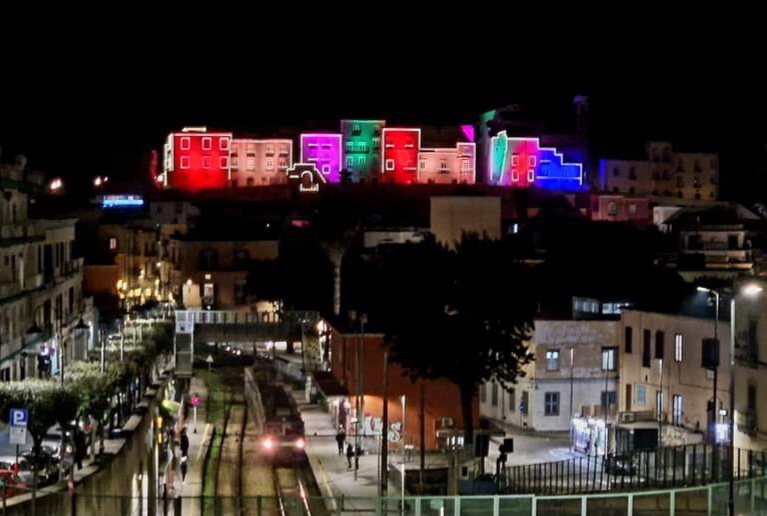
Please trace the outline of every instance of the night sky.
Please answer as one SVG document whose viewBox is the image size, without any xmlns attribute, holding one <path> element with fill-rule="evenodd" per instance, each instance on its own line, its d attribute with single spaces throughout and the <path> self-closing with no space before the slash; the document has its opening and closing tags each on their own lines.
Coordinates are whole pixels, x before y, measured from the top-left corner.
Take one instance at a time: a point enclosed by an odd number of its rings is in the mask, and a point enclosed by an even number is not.
<svg viewBox="0 0 767 516">
<path fill-rule="evenodd" d="M 598 155 L 619 158 L 628 153 L 637 154 L 648 139 L 669 139 L 683 150 L 719 152 L 721 156 L 723 198 L 767 202 L 767 133 L 763 120 L 767 120 L 767 104 L 756 84 L 732 94 L 701 86 L 702 82 L 635 80 L 593 78 L 554 80 L 550 72 L 531 82 L 467 74 L 450 56 L 437 57 L 426 69 L 417 62 L 398 65 L 391 74 L 381 74 L 373 67 L 345 74 L 337 63 L 314 63 L 301 74 L 287 70 L 266 74 L 238 72 L 237 58 L 222 61 L 229 72 L 194 74 L 211 54 L 166 66 L 159 55 L 152 59 L 129 57 L 109 65 L 59 60 L 38 61 L 19 72 L 17 81 L 4 81 L 0 96 L 0 141 L 5 161 L 17 153 L 26 153 L 33 167 L 84 185 L 96 173 L 129 179 L 145 172 L 141 168 L 151 148 L 160 150 L 166 133 L 190 124 L 265 134 L 274 126 L 300 126 L 304 120 L 327 121 L 332 130 L 340 118 L 377 117 L 396 123 L 451 124 L 476 121 L 477 113 L 513 102 L 527 103 L 568 120 L 572 115 L 570 100 L 576 94 L 589 95 L 591 104 L 591 140 Z M 472 64 L 480 70 L 487 70 L 478 62 Z"/>
</svg>

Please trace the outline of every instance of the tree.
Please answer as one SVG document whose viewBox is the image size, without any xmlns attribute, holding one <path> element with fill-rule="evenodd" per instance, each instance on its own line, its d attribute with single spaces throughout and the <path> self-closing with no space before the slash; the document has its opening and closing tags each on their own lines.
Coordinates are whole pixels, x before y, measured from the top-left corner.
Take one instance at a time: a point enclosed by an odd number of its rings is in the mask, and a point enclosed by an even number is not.
<svg viewBox="0 0 767 516">
<path fill-rule="evenodd" d="M 40 459 L 42 441 L 50 428 L 60 421 L 68 422 L 76 417 L 79 399 L 71 385 L 61 385 L 58 381 L 28 379 L 22 382 L 0 383 L 0 420 L 6 423 L 10 422 L 10 408 L 26 408 L 28 412 L 28 421 L 27 430 L 33 439 L 33 453 L 36 464 Z M 36 514 L 36 493 L 38 482 L 38 471 L 36 467 L 33 474 L 32 514 Z"/>
<path fill-rule="evenodd" d="M 528 293 L 522 270 L 510 258 L 504 243 L 470 236 L 465 238 L 455 251 L 450 251 L 429 238 L 422 243 L 399 246 L 383 259 L 376 274 L 379 283 L 372 290 L 372 319 L 382 324 L 389 339 L 392 360 L 402 365 L 412 379 L 446 379 L 457 386 L 460 394 L 464 427 L 468 441 L 473 439 L 473 400 L 479 384 L 493 380 L 506 388 L 524 374 L 523 367 L 533 359 L 527 348 L 526 342 L 530 335 L 534 305 Z"/>
</svg>

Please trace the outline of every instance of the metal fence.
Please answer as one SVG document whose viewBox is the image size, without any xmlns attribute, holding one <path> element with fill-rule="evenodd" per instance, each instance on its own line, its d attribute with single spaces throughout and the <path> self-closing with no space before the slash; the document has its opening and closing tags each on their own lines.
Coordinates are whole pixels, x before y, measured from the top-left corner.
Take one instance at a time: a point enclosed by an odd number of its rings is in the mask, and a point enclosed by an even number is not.
<svg viewBox="0 0 767 516">
<path fill-rule="evenodd" d="M 301 516 L 318 515 L 340 515 L 365 516 L 370 515 L 411 516 L 696 516 L 717 516 L 727 514 L 728 494 L 727 482 L 705 486 L 633 492 L 561 496 L 520 495 L 403 497 L 376 498 L 346 497 L 325 498 L 273 497 L 240 497 L 235 499 L 184 497 L 151 500 L 144 498 L 78 494 L 73 498 L 64 493 L 51 494 L 38 499 L 37 513 L 65 516 L 137 516 L 149 514 L 168 516 L 207 516 L 225 514 L 224 507 L 237 508 L 236 513 L 245 516 L 271 516 L 286 514 Z M 737 514 L 747 516 L 767 514 L 767 479 L 763 478 L 739 479 L 735 485 L 735 506 Z M 12 497 L 3 509 L 5 515 L 30 515 L 29 506 L 17 504 Z"/>
<path fill-rule="evenodd" d="M 533 493 L 543 495 L 558 495 L 583 494 L 622 490 L 654 489 L 674 487 L 685 487 L 712 484 L 728 478 L 730 469 L 738 480 L 767 476 L 767 454 L 763 451 L 735 449 L 734 463 L 730 466 L 729 447 L 704 444 L 698 444 L 638 451 L 618 456 L 586 456 L 555 462 L 514 466 L 506 468 L 504 477 L 500 479 L 500 490 L 505 493 Z"/>
</svg>

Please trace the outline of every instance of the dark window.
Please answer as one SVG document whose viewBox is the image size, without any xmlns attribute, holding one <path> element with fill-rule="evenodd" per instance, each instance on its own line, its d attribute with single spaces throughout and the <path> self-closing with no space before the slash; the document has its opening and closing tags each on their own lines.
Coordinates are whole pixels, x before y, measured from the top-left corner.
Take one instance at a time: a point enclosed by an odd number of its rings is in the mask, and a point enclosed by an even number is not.
<svg viewBox="0 0 767 516">
<path fill-rule="evenodd" d="M 625 326 L 624 333 L 625 353 L 630 354 L 633 352 L 633 329 L 629 326 Z"/>
<path fill-rule="evenodd" d="M 601 391 L 600 402 L 601 407 L 610 407 L 616 405 L 617 401 L 616 391 Z"/>
<path fill-rule="evenodd" d="M 508 393 L 509 401 L 509 411 L 512 412 L 512 413 L 516 411 L 516 393 L 514 388 L 511 388 Z"/>
<path fill-rule="evenodd" d="M 234 252 L 233 259 L 235 266 L 239 267 L 248 265 L 249 259 L 249 253 L 247 249 L 236 249 Z"/>
<path fill-rule="evenodd" d="M 756 398 L 757 391 L 756 386 L 752 384 L 749 384 L 747 394 L 747 408 L 749 412 L 755 412 L 757 407 L 757 396 Z"/>
<path fill-rule="evenodd" d="M 68 314 L 72 314 L 74 310 L 74 287 L 70 287 L 68 291 Z"/>
<path fill-rule="evenodd" d="M 485 402 L 486 394 L 486 386 L 483 382 L 480 386 L 479 392 L 480 402 L 483 403 Z"/>
<path fill-rule="evenodd" d="M 498 405 L 498 384 L 494 382 L 491 385 L 491 403 L 493 407 L 497 407 Z"/>
<path fill-rule="evenodd" d="M 546 392 L 544 400 L 544 416 L 559 416 L 559 392 Z"/>
<path fill-rule="evenodd" d="M 204 270 L 212 270 L 216 268 L 218 264 L 218 258 L 217 253 L 215 249 L 205 249 L 200 252 L 200 268 Z"/>
<path fill-rule="evenodd" d="M 646 329 L 643 332 L 643 338 L 642 361 L 642 367 L 650 367 L 651 357 L 651 331 Z"/>
<path fill-rule="evenodd" d="M 660 331 L 656 331 L 655 340 L 655 359 L 664 359 L 664 332 Z"/>
</svg>

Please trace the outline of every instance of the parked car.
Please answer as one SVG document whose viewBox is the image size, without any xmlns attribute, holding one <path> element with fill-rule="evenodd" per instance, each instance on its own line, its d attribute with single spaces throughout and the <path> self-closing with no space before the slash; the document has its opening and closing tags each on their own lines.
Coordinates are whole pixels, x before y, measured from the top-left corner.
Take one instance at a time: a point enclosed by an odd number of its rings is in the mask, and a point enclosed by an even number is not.
<svg viewBox="0 0 767 516">
<path fill-rule="evenodd" d="M 57 457 L 53 454 L 51 450 L 43 450 L 37 460 L 35 461 L 34 455 L 31 451 L 27 451 L 22 454 L 22 460 L 26 461 L 28 465 L 28 469 L 33 472 L 36 468 L 38 471 L 38 486 L 46 486 L 57 482 L 60 478 L 59 461 Z M 22 464 L 20 469 L 24 469 Z"/>
</svg>

